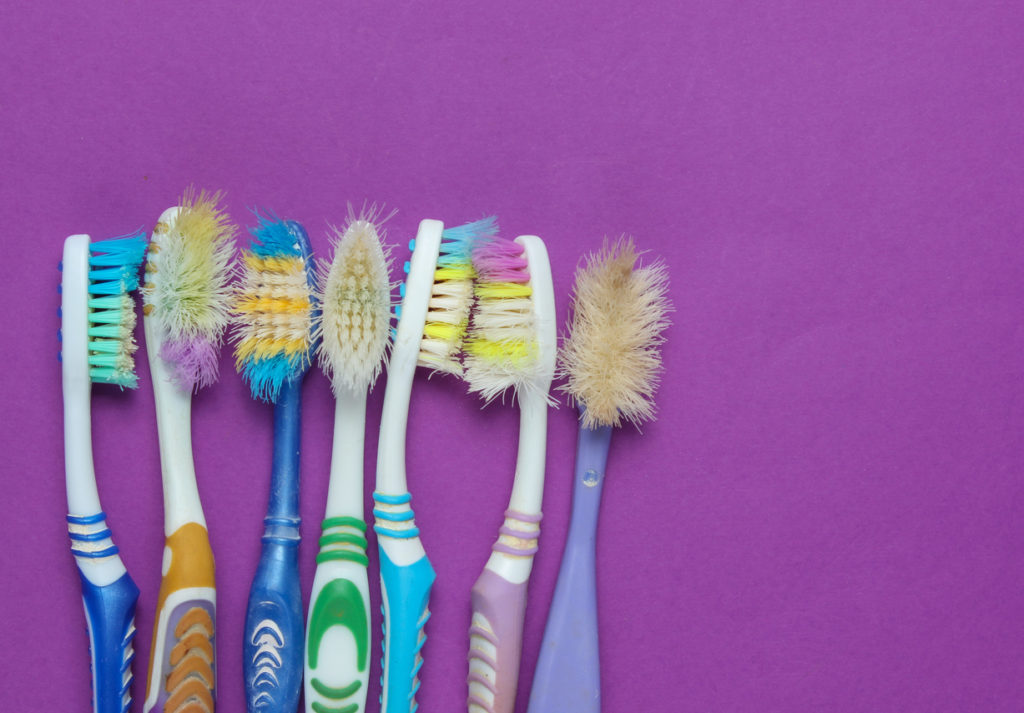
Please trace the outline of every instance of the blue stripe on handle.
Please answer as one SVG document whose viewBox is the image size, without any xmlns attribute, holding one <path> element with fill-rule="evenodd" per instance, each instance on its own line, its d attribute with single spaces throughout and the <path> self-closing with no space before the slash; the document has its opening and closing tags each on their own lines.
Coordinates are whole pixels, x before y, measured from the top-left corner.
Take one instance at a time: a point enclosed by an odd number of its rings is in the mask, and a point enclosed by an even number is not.
<svg viewBox="0 0 1024 713">
<path fill-rule="evenodd" d="M 390 495 L 377 492 L 373 492 L 373 499 L 380 503 L 392 505 L 399 505 L 408 503 L 411 499 L 411 494 L 407 492 L 399 495 Z"/>
<path fill-rule="evenodd" d="M 396 512 L 373 508 L 373 514 L 377 517 L 386 520 L 396 522 L 408 521 L 414 519 L 414 513 L 411 509 L 409 510 Z"/>
<path fill-rule="evenodd" d="M 92 559 L 107 557 L 118 554 L 119 550 L 117 546 L 114 545 L 106 549 L 98 551 L 90 551 L 80 550 L 72 546 L 72 553 L 77 557 L 84 557 Z"/>
<path fill-rule="evenodd" d="M 391 537 L 397 539 L 407 539 L 415 537 L 419 535 L 419 529 L 415 527 L 409 529 L 399 530 L 395 530 L 378 525 L 374 525 L 374 531 L 379 535 Z"/>
<path fill-rule="evenodd" d="M 105 528 L 105 529 L 89 533 L 83 533 L 69 532 L 69 535 L 72 540 L 86 542 L 99 541 L 111 537 L 111 531 Z"/>
<path fill-rule="evenodd" d="M 66 515 L 67 523 L 71 524 L 86 525 L 99 523 L 105 520 L 105 513 L 102 511 L 93 515 L 82 516 Z"/>
</svg>

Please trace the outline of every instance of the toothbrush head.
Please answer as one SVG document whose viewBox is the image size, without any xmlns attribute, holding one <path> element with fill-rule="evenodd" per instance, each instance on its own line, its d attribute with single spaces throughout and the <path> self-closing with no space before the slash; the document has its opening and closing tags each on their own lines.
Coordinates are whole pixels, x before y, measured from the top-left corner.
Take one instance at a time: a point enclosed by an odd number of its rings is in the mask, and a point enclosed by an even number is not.
<svg viewBox="0 0 1024 713">
<path fill-rule="evenodd" d="M 669 324 L 668 269 L 661 260 L 645 266 L 637 265 L 639 256 L 631 238 L 623 237 L 610 244 L 606 241 L 601 250 L 587 256 L 577 271 L 567 335 L 560 356 L 561 370 L 568 380 L 561 388 L 581 408 L 583 427 L 619 426 L 624 419 L 638 426 L 655 415 L 654 395 L 662 371 L 660 347 L 664 340 L 663 333 Z"/>
<path fill-rule="evenodd" d="M 495 238 L 498 230 L 496 218 L 492 216 L 475 222 L 443 230 L 417 364 L 431 369 L 462 376 L 463 368 L 460 360 L 473 300 L 473 283 L 474 273 L 472 256 L 474 248 Z M 408 262 L 405 267 L 408 273 Z"/>
<path fill-rule="evenodd" d="M 77 298 L 86 303 L 85 312 L 87 324 L 82 327 L 87 339 L 77 341 L 78 349 L 73 349 L 61 339 L 61 360 L 84 359 L 90 380 L 95 383 L 107 383 L 129 388 L 137 388 L 138 382 L 134 367 L 134 354 L 137 348 L 133 333 L 136 324 L 135 303 L 131 293 L 139 287 L 139 272 L 146 250 L 146 238 L 143 233 L 101 241 L 90 242 L 87 236 L 71 236 L 66 244 L 70 247 L 74 240 L 82 272 L 73 281 L 80 293 Z M 62 292 L 69 289 L 71 274 L 63 274 Z M 72 318 L 71 314 L 62 311 L 62 319 Z M 70 265 L 62 265 L 62 271 L 75 269 Z"/>
<path fill-rule="evenodd" d="M 297 223 L 257 214 L 258 225 L 250 230 L 253 238 L 249 248 L 242 256 L 242 273 L 232 309 L 236 322 L 235 366 L 249 385 L 254 398 L 276 403 L 285 380 L 301 379 L 309 368 L 316 303 L 313 293 L 314 282 L 312 252 L 306 231 Z"/>
<path fill-rule="evenodd" d="M 384 231 L 380 225 L 388 218 L 380 219 L 380 210 L 371 208 L 357 217 L 350 211 L 348 223 L 344 231 L 333 230 L 334 255 L 332 261 L 320 263 L 319 275 L 321 314 L 315 334 L 320 340 L 318 349 L 320 365 L 329 378 L 336 394 L 343 390 L 364 391 L 372 386 L 382 369 L 390 345 L 391 311 L 390 250 L 383 246 Z"/>
<path fill-rule="evenodd" d="M 229 316 L 231 291 L 229 285 L 232 272 L 231 262 L 237 228 L 220 205 L 222 193 L 197 192 L 190 187 L 185 192 L 178 207 L 165 211 L 153 232 L 146 269 L 146 281 L 143 287 L 144 315 L 157 321 L 160 337 L 160 357 L 171 367 L 174 380 L 183 389 L 190 391 L 213 383 L 217 380 L 218 355 Z"/>
<path fill-rule="evenodd" d="M 480 245 L 473 251 L 473 263 L 477 274 L 476 303 L 465 347 L 466 378 L 470 391 L 478 393 L 488 402 L 512 388 L 518 399 L 530 391 L 542 394 L 548 403 L 552 403 L 548 392 L 554 369 L 555 342 L 553 290 L 546 252 L 539 238 L 523 237 L 513 241 L 498 238 Z"/>
</svg>

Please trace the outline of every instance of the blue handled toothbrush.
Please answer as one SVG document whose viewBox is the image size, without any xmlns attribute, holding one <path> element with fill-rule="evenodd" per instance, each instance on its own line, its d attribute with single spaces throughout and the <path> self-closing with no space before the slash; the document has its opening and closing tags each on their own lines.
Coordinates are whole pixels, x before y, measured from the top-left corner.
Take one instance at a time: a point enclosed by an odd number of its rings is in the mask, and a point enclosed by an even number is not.
<svg viewBox="0 0 1024 713">
<path fill-rule="evenodd" d="M 249 251 L 243 254 L 243 273 L 234 307 L 238 329 L 236 333 L 236 366 L 249 384 L 254 397 L 274 403 L 274 439 L 271 484 L 260 561 L 251 586 L 244 629 L 243 668 L 248 713 L 296 713 L 303 679 L 303 616 L 298 567 L 299 523 L 299 465 L 302 381 L 310 364 L 315 303 L 313 292 L 314 269 L 308 236 L 298 223 L 259 216 Z"/>
<path fill-rule="evenodd" d="M 72 235 L 65 240 L 62 264 L 61 348 L 68 525 L 72 553 L 79 571 L 90 641 L 92 680 L 92 702 L 94 713 L 125 713 L 131 704 L 134 616 L 139 591 L 121 560 L 99 500 L 92 455 L 90 403 L 91 383 L 108 383 L 131 388 L 137 387 L 133 355 L 137 347 L 133 335 L 136 319 L 131 291 L 138 288 L 140 268 L 147 245 L 143 235 L 91 243 L 88 235 Z"/>
<path fill-rule="evenodd" d="M 423 366 L 433 370 L 462 375 L 460 358 L 473 298 L 472 248 L 479 242 L 497 234 L 496 219 L 489 218 L 447 230 L 440 221 L 423 219 L 411 247 L 414 253 L 403 268 L 408 276 L 401 290 L 402 300 L 388 372 L 379 437 L 374 515 L 379 548 L 384 621 L 383 666 L 381 703 L 383 713 L 414 713 L 418 706 L 415 699 L 420 684 L 418 675 L 423 663 L 422 648 L 427 638 L 423 629 L 429 617 L 428 601 L 435 574 L 419 537 L 406 481 L 405 462 L 405 440 L 409 402 L 416 366 Z"/>
<path fill-rule="evenodd" d="M 596 535 L 600 501 L 612 429 L 626 420 L 638 425 L 654 416 L 653 396 L 661 370 L 660 346 L 668 323 L 667 268 L 660 262 L 638 267 L 638 256 L 631 239 L 622 239 L 589 256 L 577 271 L 568 336 L 560 356 L 562 371 L 569 379 L 562 389 L 579 408 L 581 421 L 577 450 L 570 528 L 545 629 L 528 706 L 528 713 L 600 713 L 600 686 L 596 589 Z"/>
</svg>

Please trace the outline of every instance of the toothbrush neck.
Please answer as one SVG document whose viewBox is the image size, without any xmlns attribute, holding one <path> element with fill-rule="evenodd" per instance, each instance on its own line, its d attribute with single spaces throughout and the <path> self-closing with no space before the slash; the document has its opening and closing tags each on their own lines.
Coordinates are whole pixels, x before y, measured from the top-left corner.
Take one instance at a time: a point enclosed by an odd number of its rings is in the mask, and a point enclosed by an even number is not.
<svg viewBox="0 0 1024 713">
<path fill-rule="evenodd" d="M 302 377 L 288 380 L 284 383 L 278 400 L 274 408 L 274 435 L 271 486 L 267 517 L 295 519 L 299 518 L 299 475 L 301 428 L 301 395 Z"/>
</svg>

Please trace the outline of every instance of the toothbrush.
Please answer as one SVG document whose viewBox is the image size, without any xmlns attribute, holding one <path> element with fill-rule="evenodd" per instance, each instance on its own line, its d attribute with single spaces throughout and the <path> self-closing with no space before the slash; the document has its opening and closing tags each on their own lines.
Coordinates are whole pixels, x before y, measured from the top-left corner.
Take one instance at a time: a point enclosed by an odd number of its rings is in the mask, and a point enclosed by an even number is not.
<svg viewBox="0 0 1024 713">
<path fill-rule="evenodd" d="M 654 416 L 653 394 L 661 371 L 660 346 L 668 323 L 667 268 L 660 262 L 641 267 L 632 240 L 622 239 L 589 256 L 577 272 L 569 331 L 560 359 L 560 370 L 569 378 L 563 389 L 579 407 L 581 420 L 576 459 L 572 512 L 569 531 L 543 638 L 527 713 L 597 713 L 600 709 L 600 695 L 595 564 L 597 519 L 612 429 L 626 420 L 638 425 Z"/>
<path fill-rule="evenodd" d="M 418 706 L 416 702 L 425 636 L 424 627 L 429 617 L 428 601 L 435 574 L 419 538 L 406 482 L 405 463 L 405 436 L 410 396 L 416 366 L 461 375 L 460 357 L 472 302 L 472 277 L 471 252 L 477 241 L 490 239 L 497 232 L 496 219 L 490 218 L 447 230 L 439 220 L 423 220 L 411 245 L 412 259 L 403 266 L 408 278 L 401 289 L 402 300 L 388 372 L 379 438 L 374 513 L 379 550 L 384 622 L 383 665 L 381 704 L 383 713 L 414 713 Z"/>
<path fill-rule="evenodd" d="M 380 374 L 390 340 L 391 292 L 388 254 L 382 247 L 382 230 L 375 221 L 380 213 L 373 209 L 357 218 L 351 213 L 346 231 L 336 234 L 334 261 L 321 263 L 319 298 L 322 310 L 317 333 L 320 338 L 319 361 L 326 374 L 330 377 L 336 401 L 330 481 L 307 622 L 304 696 L 306 713 L 344 712 L 359 713 L 365 711 L 370 659 L 370 614 L 363 495 L 363 458 L 367 391 Z"/>
<path fill-rule="evenodd" d="M 510 502 L 490 558 L 472 590 L 468 686 L 469 713 L 510 713 L 514 710 L 521 652 L 528 582 L 538 542 L 545 469 L 547 415 L 550 385 L 554 374 L 557 345 L 553 285 L 545 246 L 537 236 L 521 236 L 514 241 L 496 240 L 476 248 L 472 258 L 478 276 L 476 290 L 477 302 L 465 348 L 466 378 L 472 392 L 479 392 L 488 402 L 511 387 L 520 405 L 520 431 L 517 464 Z"/>
<path fill-rule="evenodd" d="M 236 228 L 218 205 L 220 194 L 195 193 L 191 188 L 185 192 L 180 205 L 163 212 L 153 232 L 143 288 L 145 336 L 154 389 L 163 481 L 165 544 L 161 582 L 156 611 L 144 710 L 165 713 L 212 713 L 215 706 L 216 682 L 214 561 L 197 487 L 191 445 L 191 391 L 216 381 L 219 348 L 228 319 L 230 265 Z"/>
<path fill-rule="evenodd" d="M 253 237 L 249 251 L 243 254 L 242 278 L 233 309 L 237 319 L 236 367 L 250 386 L 254 397 L 274 404 L 274 443 L 270 491 L 260 560 L 250 589 L 244 629 L 243 669 L 248 713 L 294 713 L 298 707 L 302 678 L 303 617 L 297 555 L 300 540 L 299 485 L 299 458 L 301 434 L 301 387 L 310 363 L 315 306 L 312 252 L 306 231 L 295 221 L 282 221 L 257 214 L 258 226 L 250 231 Z"/>
<path fill-rule="evenodd" d="M 61 290 L 61 353 L 64 408 L 65 460 L 68 509 L 67 519 L 72 551 L 79 573 L 90 642 L 92 682 L 92 705 L 95 713 L 126 713 L 131 704 L 134 616 L 139 590 L 127 572 L 106 523 L 106 517 L 100 504 L 92 457 L 90 404 L 92 383 L 107 383 L 130 388 L 137 388 L 133 355 L 137 348 L 133 335 L 136 319 L 131 291 L 138 287 L 138 274 L 146 248 L 145 236 L 140 235 L 91 243 L 89 235 L 72 235 L 66 239 L 63 252 Z"/>
</svg>

